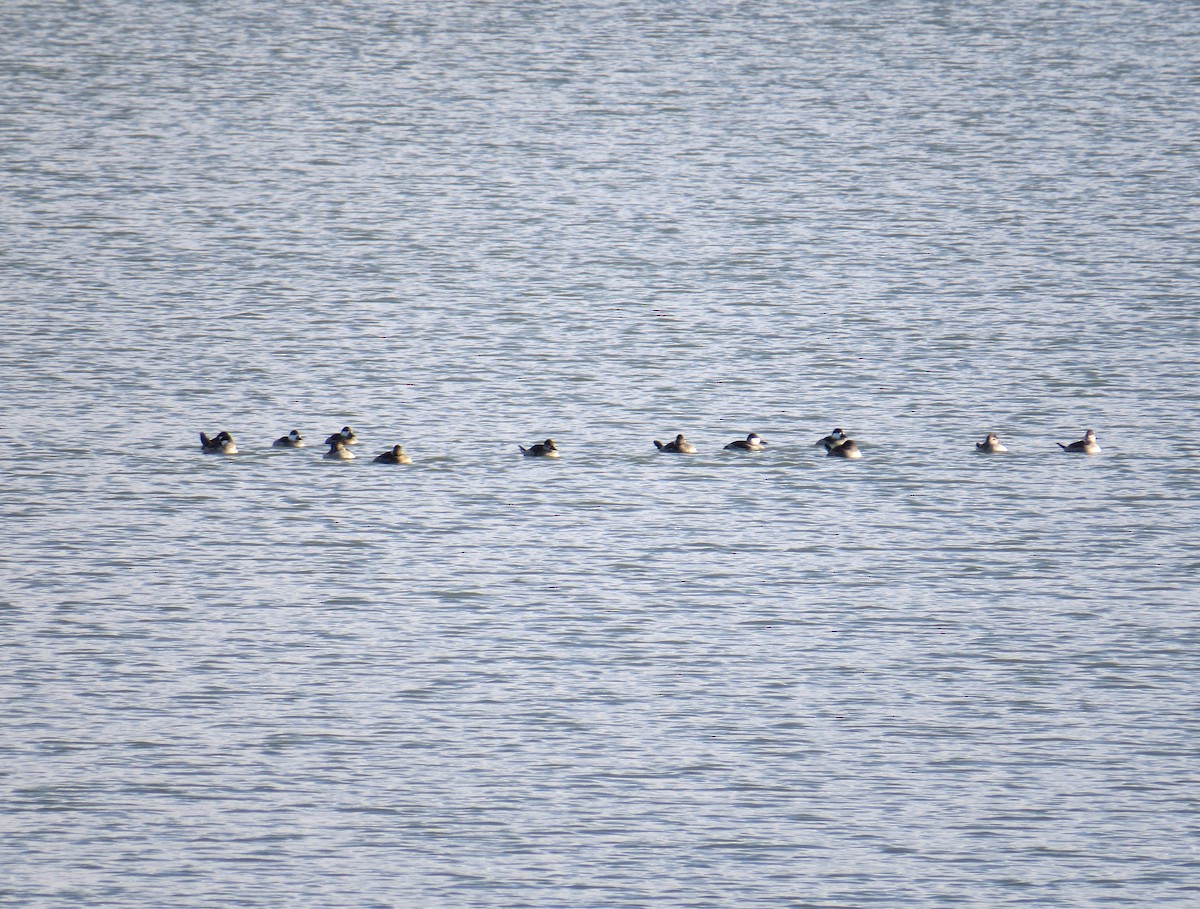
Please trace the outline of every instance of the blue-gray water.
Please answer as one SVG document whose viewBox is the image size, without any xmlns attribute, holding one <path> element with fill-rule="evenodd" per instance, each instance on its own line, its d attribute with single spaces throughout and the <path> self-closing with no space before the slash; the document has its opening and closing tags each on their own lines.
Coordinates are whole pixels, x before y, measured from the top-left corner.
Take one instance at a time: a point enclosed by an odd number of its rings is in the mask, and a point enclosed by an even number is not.
<svg viewBox="0 0 1200 909">
<path fill-rule="evenodd" d="M 1200 902 L 1198 282 L 1200 259 L 1200 7 L 1190 2 L 631 2 L 13 2 L 0 7 L 0 409 L 4 430 L 0 612 L 0 902 L 7 906 L 702 907 L 1193 906 Z M 326 463 L 319 440 L 348 422 L 364 439 L 355 462 Z M 859 439 L 864 459 L 836 463 L 811 444 L 838 424 Z M 196 433 L 230 430 L 243 453 L 230 459 L 200 455 Z M 564 451 L 558 463 L 521 459 L 517 447 L 552 435 Z M 701 447 L 693 457 L 658 455 L 651 443 L 683 431 Z M 1104 452 L 1088 459 L 1058 449 L 1094 427 Z M 758 456 L 720 450 L 753 429 L 772 443 Z M 399 441 L 417 462 L 404 469 L 369 462 Z M 985 432 L 999 432 L 1011 455 L 975 455 Z M 311 440 L 303 452 L 269 448 L 292 427 Z"/>
</svg>

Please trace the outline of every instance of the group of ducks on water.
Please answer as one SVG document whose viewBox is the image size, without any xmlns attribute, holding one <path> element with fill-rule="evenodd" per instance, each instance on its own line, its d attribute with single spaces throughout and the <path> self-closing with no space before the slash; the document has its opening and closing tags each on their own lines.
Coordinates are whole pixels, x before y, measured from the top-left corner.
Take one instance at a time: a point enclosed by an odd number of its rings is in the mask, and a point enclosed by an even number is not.
<svg viewBox="0 0 1200 909">
<path fill-rule="evenodd" d="M 351 460 L 357 457 L 348 447 L 359 444 L 359 439 L 351 427 L 347 426 L 329 436 L 324 443 L 330 446 L 323 458 L 331 460 Z M 201 450 L 206 453 L 226 455 L 238 454 L 238 450 L 230 433 L 223 430 L 211 438 L 204 432 L 200 432 Z M 373 458 L 374 463 L 405 464 L 412 464 L 412 458 L 398 444 Z M 300 432 L 294 429 L 285 436 L 279 438 L 272 443 L 272 447 L 281 448 L 305 448 L 305 442 Z"/>
<path fill-rule="evenodd" d="M 848 459 L 860 459 L 862 455 L 857 443 L 840 428 L 835 428 L 832 433 L 814 443 L 816 447 L 824 447 L 827 456 Z M 1093 430 L 1088 429 L 1083 439 L 1069 444 L 1057 443 L 1064 451 L 1091 455 L 1101 452 Z M 752 432 L 743 439 L 737 439 L 724 446 L 724 450 L 756 452 L 764 450 L 768 443 L 757 434 Z M 653 441 L 659 451 L 669 453 L 690 454 L 698 452 L 696 446 L 687 440 L 683 434 L 678 434 L 671 442 Z M 518 446 L 524 456 L 558 458 L 560 452 L 552 438 L 528 447 Z M 975 447 L 978 452 L 990 454 L 1008 452 L 995 433 L 988 433 L 983 442 L 976 443 Z"/>
<path fill-rule="evenodd" d="M 857 443 L 840 428 L 835 428 L 832 433 L 817 441 L 814 446 L 824 447 L 829 458 L 860 459 L 862 455 Z M 323 458 L 331 460 L 351 460 L 357 457 L 348 448 L 360 442 L 352 427 L 345 426 L 324 440 L 329 449 Z M 212 437 L 200 432 L 201 449 L 206 453 L 229 455 L 239 453 L 232 436 L 225 430 Z M 554 440 L 550 438 L 527 447 L 518 445 L 523 457 L 559 458 L 559 450 Z M 1067 444 L 1057 443 L 1064 451 L 1092 455 L 1101 452 L 1093 430 L 1088 429 L 1083 439 Z M 661 453 L 696 454 L 696 446 L 685 439 L 684 434 L 678 434 L 674 440 L 666 443 L 654 439 L 654 444 Z M 724 446 L 725 450 L 755 452 L 764 450 L 768 443 L 756 433 L 751 432 L 743 439 L 735 440 Z M 399 444 L 373 458 L 374 463 L 411 464 L 412 460 Z M 983 441 L 975 444 L 977 452 L 989 454 L 1008 452 L 995 433 L 988 433 Z M 271 443 L 278 448 L 303 448 L 305 443 L 299 431 L 293 430 Z"/>
</svg>

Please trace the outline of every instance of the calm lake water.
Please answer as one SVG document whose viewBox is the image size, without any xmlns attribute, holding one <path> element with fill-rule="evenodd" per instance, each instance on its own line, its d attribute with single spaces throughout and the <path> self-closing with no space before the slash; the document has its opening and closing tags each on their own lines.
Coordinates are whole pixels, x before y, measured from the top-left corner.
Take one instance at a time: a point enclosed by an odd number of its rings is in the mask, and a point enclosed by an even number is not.
<svg viewBox="0 0 1200 909">
<path fill-rule="evenodd" d="M 0 8 L 0 223 L 4 541 L 0 574 L 0 902 L 6 906 L 701 907 L 1194 906 L 1200 903 L 1200 436 L 1200 75 L 1200 7 L 1190 2 L 603 2 L 12 2 Z M 348 423 L 363 437 L 357 461 L 325 462 L 321 439 Z M 860 441 L 861 461 L 833 460 L 812 444 L 838 425 Z M 235 436 L 236 458 L 201 455 L 198 431 Z M 699 446 L 694 456 L 660 455 L 651 442 L 683 432 Z M 1104 450 L 1090 459 L 1059 450 L 1091 427 Z M 553 436 L 559 461 L 522 459 L 517 448 Z M 753 430 L 771 443 L 758 455 L 721 450 Z M 411 468 L 370 463 L 396 442 L 413 455 Z M 975 454 L 986 432 L 998 432 L 1010 455 Z M 311 444 L 293 452 L 269 443 L 296 427 Z"/>
</svg>

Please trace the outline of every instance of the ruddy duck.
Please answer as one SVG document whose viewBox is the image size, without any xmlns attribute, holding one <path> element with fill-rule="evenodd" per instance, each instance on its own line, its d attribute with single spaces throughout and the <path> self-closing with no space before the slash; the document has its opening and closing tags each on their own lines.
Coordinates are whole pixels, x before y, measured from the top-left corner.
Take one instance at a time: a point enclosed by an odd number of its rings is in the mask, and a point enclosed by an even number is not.
<svg viewBox="0 0 1200 909">
<path fill-rule="evenodd" d="M 330 436 L 325 440 L 325 444 L 332 444 L 335 438 L 339 438 L 343 441 L 345 445 L 354 445 L 359 443 L 359 439 L 350 426 L 344 426 L 340 431 Z"/>
<path fill-rule="evenodd" d="M 221 431 L 214 437 L 210 438 L 204 432 L 200 432 L 201 450 L 206 453 L 228 455 L 237 454 L 238 450 L 231 435 L 226 431 Z"/>
<path fill-rule="evenodd" d="M 1000 441 L 994 433 L 988 433 L 984 441 L 975 445 L 977 451 L 985 453 L 1003 453 L 1009 451 Z"/>
<path fill-rule="evenodd" d="M 672 442 L 664 443 L 658 440 L 654 440 L 655 445 L 659 451 L 674 453 L 695 453 L 696 449 L 694 445 L 686 440 L 682 434 L 678 434 Z"/>
<path fill-rule="evenodd" d="M 835 428 L 832 433 L 814 443 L 814 447 L 823 446 L 828 451 L 848 438 L 841 428 Z"/>
<path fill-rule="evenodd" d="M 548 438 L 543 442 L 534 444 L 528 448 L 518 445 L 524 457 L 534 457 L 559 458 L 559 451 L 553 439 Z"/>
<path fill-rule="evenodd" d="M 837 457 L 849 459 L 857 459 L 861 458 L 861 453 L 857 445 L 853 439 L 846 438 L 839 443 L 831 447 L 827 448 L 827 457 Z"/>
<path fill-rule="evenodd" d="M 726 445 L 724 450 L 745 451 L 761 451 L 768 443 L 757 434 L 752 432 L 748 434 L 745 440 L 736 440 Z"/>
<path fill-rule="evenodd" d="M 1088 429 L 1085 434 L 1084 439 L 1065 445 L 1061 443 L 1056 443 L 1065 451 L 1090 455 L 1101 453 L 1101 449 L 1096 440 L 1094 430 Z"/>
<path fill-rule="evenodd" d="M 404 464 L 412 464 L 412 459 L 408 454 L 404 452 L 401 445 L 395 445 L 392 449 L 377 456 L 373 459 L 373 463 Z"/>
<path fill-rule="evenodd" d="M 345 440 L 339 435 L 331 436 L 330 449 L 323 457 L 326 459 L 337 460 L 346 460 L 355 459 L 355 455 L 347 449 Z"/>
<path fill-rule="evenodd" d="M 288 448 L 297 448 L 304 447 L 304 442 L 302 437 L 298 430 L 292 430 L 288 435 L 280 438 L 273 442 L 273 447 Z"/>
</svg>

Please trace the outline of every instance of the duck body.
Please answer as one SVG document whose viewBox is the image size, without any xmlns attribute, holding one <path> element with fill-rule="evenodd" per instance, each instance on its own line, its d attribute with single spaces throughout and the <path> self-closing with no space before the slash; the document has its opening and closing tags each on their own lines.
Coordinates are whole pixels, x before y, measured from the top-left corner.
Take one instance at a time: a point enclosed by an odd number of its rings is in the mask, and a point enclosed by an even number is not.
<svg viewBox="0 0 1200 909">
<path fill-rule="evenodd" d="M 305 444 L 301 435 L 298 430 L 292 430 L 288 435 L 281 437 L 273 442 L 273 447 L 280 448 L 302 448 Z"/>
<path fill-rule="evenodd" d="M 832 433 L 814 443 L 814 447 L 823 447 L 828 451 L 832 448 L 840 444 L 848 438 L 845 433 L 841 428 L 835 428 Z"/>
<path fill-rule="evenodd" d="M 838 444 L 827 448 L 827 457 L 837 457 L 847 459 L 860 459 L 862 455 L 856 443 L 853 439 L 846 438 Z"/>
<path fill-rule="evenodd" d="M 331 436 L 330 449 L 323 457 L 329 460 L 350 460 L 356 457 L 346 446 L 346 442 L 339 435 Z"/>
<path fill-rule="evenodd" d="M 994 433 L 988 433 L 983 442 L 976 443 L 975 447 L 978 452 L 987 453 L 1004 453 L 1009 451 L 1000 441 Z"/>
<path fill-rule="evenodd" d="M 226 431 L 221 431 L 215 436 L 210 438 L 203 432 L 199 432 L 202 451 L 210 454 L 231 455 L 239 452 L 231 435 Z"/>
<path fill-rule="evenodd" d="M 518 445 L 524 457 L 533 457 L 556 458 L 560 456 L 559 451 L 554 440 L 548 438 L 544 442 L 536 443 L 527 448 L 523 446 Z"/>
<path fill-rule="evenodd" d="M 1056 443 L 1065 451 L 1092 455 L 1100 453 L 1101 449 L 1096 440 L 1095 434 L 1093 430 L 1087 429 L 1084 439 L 1065 445 L 1061 443 Z"/>
<path fill-rule="evenodd" d="M 671 453 L 684 453 L 688 454 L 697 452 L 695 446 L 686 440 L 683 434 L 678 434 L 672 442 L 664 443 L 658 440 L 654 440 L 654 444 L 659 451 Z"/>
<path fill-rule="evenodd" d="M 340 438 L 345 445 L 354 445 L 359 444 L 359 439 L 350 426 L 344 426 L 340 431 L 333 434 L 325 440 L 325 444 L 332 445 L 335 438 Z"/>
<path fill-rule="evenodd" d="M 743 440 L 736 440 L 726 445 L 724 450 L 741 451 L 762 451 L 768 443 L 755 433 L 751 433 Z"/>
<path fill-rule="evenodd" d="M 413 459 L 406 453 L 400 445 L 396 445 L 390 450 L 382 453 L 373 459 L 373 463 L 400 464 L 411 464 Z"/>
</svg>

